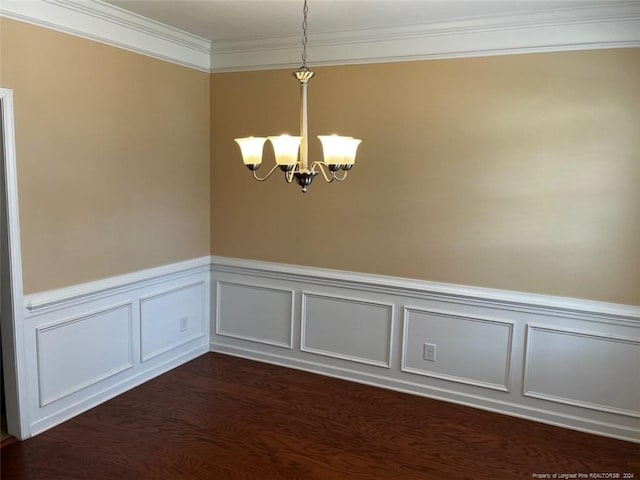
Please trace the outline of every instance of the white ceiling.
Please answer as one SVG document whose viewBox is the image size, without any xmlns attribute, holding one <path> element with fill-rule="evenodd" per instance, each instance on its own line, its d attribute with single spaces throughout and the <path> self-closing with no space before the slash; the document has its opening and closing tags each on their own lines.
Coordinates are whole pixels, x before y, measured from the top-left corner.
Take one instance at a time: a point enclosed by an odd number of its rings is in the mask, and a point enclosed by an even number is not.
<svg viewBox="0 0 640 480">
<path fill-rule="evenodd" d="M 593 1 L 571 0 L 404 0 L 309 0 L 309 15 L 308 28 L 310 38 L 315 33 L 331 33 L 414 25 L 439 24 L 466 19 L 539 12 L 583 6 L 607 4 L 607 0 Z M 254 39 L 284 37 L 301 34 L 303 0 L 107 0 L 109 4 L 211 40 L 215 43 Z"/>
</svg>

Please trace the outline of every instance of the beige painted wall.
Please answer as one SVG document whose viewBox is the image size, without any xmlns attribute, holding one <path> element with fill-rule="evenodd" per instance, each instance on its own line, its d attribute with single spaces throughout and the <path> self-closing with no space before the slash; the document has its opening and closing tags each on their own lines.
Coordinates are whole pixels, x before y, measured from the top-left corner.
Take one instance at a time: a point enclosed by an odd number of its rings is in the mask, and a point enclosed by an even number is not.
<svg viewBox="0 0 640 480">
<path fill-rule="evenodd" d="M 318 177 L 307 195 L 278 177 L 258 185 L 243 165 L 233 137 L 297 132 L 298 87 L 288 70 L 216 74 L 211 77 L 212 234 L 211 249 L 213 254 L 547 294 L 640 305 L 640 60 L 640 48 L 318 68 L 310 87 L 310 134 L 340 133 L 363 138 L 358 160 L 346 183 L 325 185 Z M 311 139 L 312 159 L 319 159 L 319 140 Z"/>
<path fill-rule="evenodd" d="M 193 258 L 209 254 L 209 75 L 131 52 L 12 20 L 3 19 L 1 31 L 0 85 L 14 90 L 20 213 L 25 293 L 34 293 Z"/>
<path fill-rule="evenodd" d="M 324 185 L 318 178 L 307 195 L 277 178 L 258 185 L 242 165 L 233 137 L 297 131 L 298 87 L 288 70 L 209 75 L 97 43 L 3 18 L 0 31 L 0 86 L 14 88 L 25 291 L 33 293 L 205 255 L 216 254 L 640 305 L 640 80 L 640 49 L 630 49 L 320 68 L 311 84 L 311 134 L 339 132 L 364 139 L 356 166 L 345 184 Z M 320 158 L 319 141 L 311 140 L 312 156 Z M 211 140 L 211 191 L 208 183 Z"/>
</svg>

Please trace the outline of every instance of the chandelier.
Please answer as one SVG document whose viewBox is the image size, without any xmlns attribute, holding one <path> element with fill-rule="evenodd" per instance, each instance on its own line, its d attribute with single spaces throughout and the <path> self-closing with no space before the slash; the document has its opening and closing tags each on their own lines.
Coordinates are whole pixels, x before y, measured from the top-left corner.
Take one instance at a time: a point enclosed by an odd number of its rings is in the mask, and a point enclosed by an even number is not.
<svg viewBox="0 0 640 480">
<path fill-rule="evenodd" d="M 314 73 L 306 66 L 307 22 L 308 6 L 305 0 L 303 9 L 302 66 L 293 74 L 300 83 L 301 98 L 300 119 L 300 136 L 292 136 L 284 134 L 279 136 L 235 138 L 240 148 L 244 163 L 252 172 L 254 178 L 259 181 L 263 181 L 270 177 L 278 167 L 284 172 L 284 177 L 287 183 L 292 183 L 294 179 L 302 188 L 302 192 L 306 192 L 316 175 L 321 173 L 327 183 L 345 180 L 349 170 L 353 167 L 357 148 L 361 140 L 350 137 L 335 135 L 319 135 L 323 151 L 324 161 L 316 161 L 309 164 L 308 155 L 308 127 L 307 114 L 308 84 Z M 256 172 L 262 163 L 263 146 L 268 138 L 273 148 L 276 163 L 264 177 L 259 177 Z"/>
</svg>

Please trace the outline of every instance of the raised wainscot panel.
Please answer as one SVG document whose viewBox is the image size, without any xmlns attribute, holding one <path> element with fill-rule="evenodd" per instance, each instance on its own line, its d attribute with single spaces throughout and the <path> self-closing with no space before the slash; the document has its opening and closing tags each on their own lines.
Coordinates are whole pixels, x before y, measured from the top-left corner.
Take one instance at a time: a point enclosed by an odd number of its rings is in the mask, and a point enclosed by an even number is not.
<svg viewBox="0 0 640 480">
<path fill-rule="evenodd" d="M 439 311 L 405 307 L 404 316 L 402 371 L 502 391 L 508 392 L 510 387 L 510 371 L 513 336 L 513 323 L 489 318 L 465 316 Z"/>
<path fill-rule="evenodd" d="M 393 315 L 393 305 L 361 299 L 311 293 L 303 293 L 301 336 L 301 350 L 317 354 L 389 368 L 390 364 Z"/>
<path fill-rule="evenodd" d="M 141 360 L 144 362 L 201 337 L 205 334 L 205 284 L 203 280 L 144 297 L 140 299 L 141 339 Z"/>
<path fill-rule="evenodd" d="M 293 311 L 294 291 L 290 290 L 248 284 L 218 281 L 216 285 L 217 295 L 216 328 L 216 334 L 291 349 L 292 345 Z"/>
<path fill-rule="evenodd" d="M 96 311 L 49 325 L 40 326 L 36 330 L 38 377 L 40 408 L 49 404 L 126 370 L 133 366 L 132 303 L 125 303 Z"/>
<path fill-rule="evenodd" d="M 628 338 L 592 332 L 529 324 L 527 332 L 527 344 L 524 395 L 556 402 L 634 417 L 640 417 L 640 338 Z"/>
</svg>

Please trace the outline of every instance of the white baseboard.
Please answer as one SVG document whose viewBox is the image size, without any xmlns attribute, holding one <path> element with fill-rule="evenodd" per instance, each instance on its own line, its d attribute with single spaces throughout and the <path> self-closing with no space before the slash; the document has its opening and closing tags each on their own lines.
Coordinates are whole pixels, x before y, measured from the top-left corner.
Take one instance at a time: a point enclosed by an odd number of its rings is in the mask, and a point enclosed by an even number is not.
<svg viewBox="0 0 640 480">
<path fill-rule="evenodd" d="M 210 331 L 210 259 L 205 257 L 57 290 L 24 297 L 24 340 L 26 383 L 26 409 L 28 413 L 29 436 L 42 432 L 189 360 L 209 351 Z"/>
<path fill-rule="evenodd" d="M 224 353 L 469 406 L 572 429 L 640 443 L 640 308 L 633 306 L 452 285 L 240 259 L 213 257 L 212 287 L 214 291 L 212 351 Z M 270 343 L 263 332 L 287 334 L 286 328 L 290 328 L 292 341 L 288 348 Z M 435 362 L 423 359 L 424 343 L 437 345 Z M 293 291 L 293 307 L 282 300 L 282 291 Z M 293 308 L 293 324 L 286 327 L 281 320 L 290 317 Z M 249 298 L 252 305 L 250 311 L 243 307 Z M 237 287 L 229 290 L 219 287 L 231 284 Z M 246 314 L 236 316 L 238 308 Z"/>
</svg>

